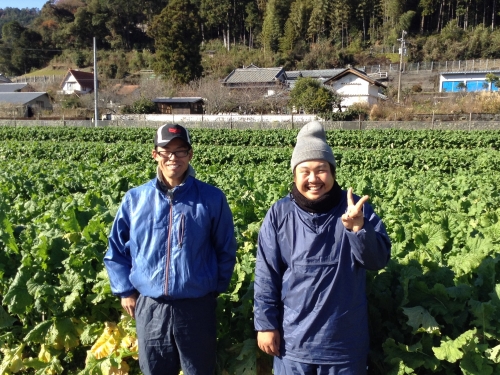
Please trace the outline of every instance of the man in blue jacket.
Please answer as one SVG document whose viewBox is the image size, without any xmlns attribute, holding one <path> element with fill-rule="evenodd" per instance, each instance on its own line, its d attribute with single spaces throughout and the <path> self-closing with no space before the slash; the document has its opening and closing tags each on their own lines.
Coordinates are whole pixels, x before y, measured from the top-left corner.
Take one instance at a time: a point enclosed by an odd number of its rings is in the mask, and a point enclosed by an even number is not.
<svg viewBox="0 0 500 375">
<path fill-rule="evenodd" d="M 305 125 L 299 132 L 291 161 L 294 182 L 291 193 L 274 204 L 268 212 L 259 233 L 255 280 L 254 323 L 257 334 L 258 346 L 265 352 L 274 356 L 274 375 L 360 375 L 365 374 L 369 343 L 366 293 L 365 288 L 365 270 L 380 270 L 387 264 L 390 256 L 390 241 L 383 224 L 367 202 L 368 196 L 360 198 L 353 195 L 352 189 L 342 190 L 335 179 L 336 162 L 332 151 L 326 140 L 324 129 L 319 122 L 312 122 Z"/>
<path fill-rule="evenodd" d="M 215 367 L 216 348 L 216 299 L 219 293 L 226 291 L 229 285 L 235 263 L 236 245 L 232 215 L 225 197 L 221 190 L 196 179 L 194 171 L 189 162 L 194 157 L 188 130 L 178 124 L 167 124 L 160 127 L 155 134 L 152 156 L 158 164 L 156 178 L 127 192 L 118 210 L 109 237 L 109 247 L 104 259 L 113 293 L 121 298 L 121 303 L 126 312 L 136 319 L 140 368 L 145 375 L 177 375 L 182 367 L 184 375 L 213 375 Z"/>
</svg>

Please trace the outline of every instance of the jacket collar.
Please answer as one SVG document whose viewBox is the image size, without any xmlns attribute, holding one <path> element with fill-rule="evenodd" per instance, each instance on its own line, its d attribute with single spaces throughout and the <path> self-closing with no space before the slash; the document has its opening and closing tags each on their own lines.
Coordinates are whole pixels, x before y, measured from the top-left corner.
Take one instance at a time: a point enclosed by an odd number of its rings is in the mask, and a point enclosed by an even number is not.
<svg viewBox="0 0 500 375">
<path fill-rule="evenodd" d="M 189 181 L 190 181 L 189 177 L 195 177 L 196 173 L 193 167 L 189 164 L 187 172 L 183 180 L 179 185 L 175 187 L 170 189 L 165 183 L 159 167 L 157 167 L 157 175 L 154 181 L 155 187 L 167 194 L 172 194 L 179 191 L 180 192 L 186 190 L 189 185 L 190 185 Z"/>
</svg>

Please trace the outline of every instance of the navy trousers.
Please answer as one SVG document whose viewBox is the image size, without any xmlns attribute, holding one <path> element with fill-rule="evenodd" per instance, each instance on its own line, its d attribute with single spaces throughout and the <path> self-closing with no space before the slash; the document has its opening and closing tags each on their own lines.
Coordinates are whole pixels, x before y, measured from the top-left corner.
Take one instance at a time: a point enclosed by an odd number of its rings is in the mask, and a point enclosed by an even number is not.
<svg viewBox="0 0 500 375">
<path fill-rule="evenodd" d="M 273 370 L 274 368 L 274 375 L 366 375 L 366 363 L 365 361 L 339 365 L 331 364 L 311 364 L 293 361 L 285 358 L 274 357 Z"/>
<path fill-rule="evenodd" d="M 214 375 L 216 359 L 216 297 L 214 293 L 200 298 L 176 300 L 169 301 L 140 296 L 137 301 L 135 313 L 139 353 L 139 362 L 141 370 L 145 375 L 178 375 L 182 367 L 184 375 Z"/>
</svg>

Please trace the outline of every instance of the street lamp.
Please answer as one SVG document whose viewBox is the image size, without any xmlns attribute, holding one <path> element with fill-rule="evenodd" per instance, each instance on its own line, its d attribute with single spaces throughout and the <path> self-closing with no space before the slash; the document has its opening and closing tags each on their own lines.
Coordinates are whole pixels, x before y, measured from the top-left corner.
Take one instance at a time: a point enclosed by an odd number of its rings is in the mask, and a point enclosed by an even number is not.
<svg viewBox="0 0 500 375">
<path fill-rule="evenodd" d="M 405 42 L 404 38 L 407 33 L 407 32 L 403 30 L 402 32 L 402 36 L 400 39 L 396 39 L 401 43 L 401 46 L 399 50 L 400 57 L 399 70 L 398 91 L 398 95 L 397 100 L 399 104 L 400 102 L 401 82 L 401 77 L 403 60 L 403 56 L 405 52 L 406 47 L 405 46 Z"/>
</svg>

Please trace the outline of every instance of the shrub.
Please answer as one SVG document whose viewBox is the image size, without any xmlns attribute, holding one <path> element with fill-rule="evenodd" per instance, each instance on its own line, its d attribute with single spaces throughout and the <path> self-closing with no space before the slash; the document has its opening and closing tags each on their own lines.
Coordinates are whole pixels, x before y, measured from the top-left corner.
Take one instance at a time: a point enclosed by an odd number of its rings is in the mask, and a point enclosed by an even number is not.
<svg viewBox="0 0 500 375">
<path fill-rule="evenodd" d="M 144 97 L 142 97 L 136 101 L 131 105 L 127 105 L 123 107 L 122 112 L 122 113 L 127 114 L 150 114 L 157 113 L 157 108 L 155 103 L 151 100 Z"/>
</svg>

